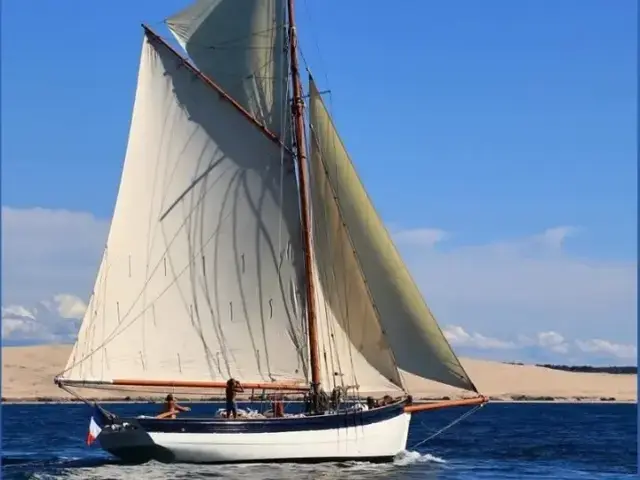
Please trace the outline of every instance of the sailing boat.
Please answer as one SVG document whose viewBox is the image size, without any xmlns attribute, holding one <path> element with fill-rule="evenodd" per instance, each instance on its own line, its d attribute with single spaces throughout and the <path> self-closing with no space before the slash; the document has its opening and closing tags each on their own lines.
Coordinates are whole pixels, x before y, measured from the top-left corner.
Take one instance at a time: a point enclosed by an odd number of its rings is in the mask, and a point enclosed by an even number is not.
<svg viewBox="0 0 640 480">
<path fill-rule="evenodd" d="M 73 394 L 77 388 L 188 389 L 222 389 L 229 378 L 238 379 L 246 389 L 307 394 L 309 407 L 303 414 L 272 418 L 194 418 L 185 413 L 174 419 L 146 417 L 123 418 L 96 404 L 91 433 L 105 450 L 127 461 L 246 462 L 365 460 L 389 461 L 406 448 L 411 414 L 435 408 L 486 403 L 484 396 L 432 404 L 413 404 L 402 375 L 406 371 L 440 383 L 478 393 L 432 316 L 366 193 L 313 79 L 309 78 L 308 96 L 303 94 L 299 71 L 293 0 L 199 0 L 165 21 L 188 58 L 145 25 L 136 93 L 125 160 L 112 222 L 89 304 L 66 368 L 54 381 Z M 326 393 L 340 388 L 357 398 L 391 392 L 396 399 L 368 409 L 360 403 L 326 406 Z"/>
</svg>

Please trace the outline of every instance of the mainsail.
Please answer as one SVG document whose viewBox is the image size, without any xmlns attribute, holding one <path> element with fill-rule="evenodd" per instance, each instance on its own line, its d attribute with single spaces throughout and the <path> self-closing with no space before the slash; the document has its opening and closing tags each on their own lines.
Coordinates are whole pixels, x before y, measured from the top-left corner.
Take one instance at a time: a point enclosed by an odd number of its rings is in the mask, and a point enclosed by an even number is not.
<svg viewBox="0 0 640 480">
<path fill-rule="evenodd" d="M 107 381 L 115 379 L 225 380 L 232 376 L 244 382 L 307 381 L 306 362 L 307 350 L 302 319 L 299 213 L 295 176 L 290 155 L 186 65 L 165 43 L 147 33 L 143 44 L 133 116 L 120 187 L 108 239 L 92 295 L 76 342 L 63 377 L 74 381 Z"/>
<path fill-rule="evenodd" d="M 393 376 L 392 361 L 393 357 L 399 368 L 431 380 L 455 387 L 477 391 L 431 314 L 361 183 L 314 82 L 310 80 L 310 108 L 312 191 L 314 202 L 314 214 L 316 254 L 320 256 L 319 267 L 324 273 L 321 277 L 322 288 L 332 293 L 326 297 L 333 311 L 343 313 L 338 317 L 347 323 L 347 329 L 359 336 L 351 338 L 370 363 L 397 383 Z M 323 268 L 331 264 L 330 270 Z"/>
</svg>

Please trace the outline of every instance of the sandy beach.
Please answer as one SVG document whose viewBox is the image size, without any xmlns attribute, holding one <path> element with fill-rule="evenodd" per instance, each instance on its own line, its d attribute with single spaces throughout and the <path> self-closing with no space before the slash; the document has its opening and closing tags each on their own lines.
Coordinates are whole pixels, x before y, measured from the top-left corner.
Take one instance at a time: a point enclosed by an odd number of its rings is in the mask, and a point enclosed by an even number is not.
<svg viewBox="0 0 640 480">
<path fill-rule="evenodd" d="M 462 363 L 480 392 L 494 400 L 510 401 L 531 400 L 576 401 L 604 401 L 637 402 L 637 375 L 621 375 L 594 373 L 578 373 L 555 370 L 529 365 L 514 365 L 462 357 Z M 53 377 L 63 369 L 72 348 L 66 344 L 28 347 L 3 347 L 2 352 L 2 396 L 5 401 L 68 400 L 73 398 L 53 384 Z M 404 372 L 405 383 L 415 399 L 455 398 L 473 396 L 470 393 L 444 386 Z M 159 393 L 150 392 L 146 393 L 82 390 L 83 395 L 91 398 L 157 397 Z"/>
</svg>

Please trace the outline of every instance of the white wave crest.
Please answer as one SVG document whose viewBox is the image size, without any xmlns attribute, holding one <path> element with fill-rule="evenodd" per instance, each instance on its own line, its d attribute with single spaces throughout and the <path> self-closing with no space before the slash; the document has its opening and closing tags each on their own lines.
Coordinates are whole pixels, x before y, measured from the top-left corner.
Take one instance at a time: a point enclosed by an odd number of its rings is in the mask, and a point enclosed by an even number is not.
<svg viewBox="0 0 640 480">
<path fill-rule="evenodd" d="M 394 465 L 401 466 L 405 466 L 418 463 L 435 463 L 442 464 L 446 463 L 446 460 L 431 454 L 427 453 L 423 454 L 419 452 L 415 451 L 408 451 L 404 451 L 399 453 L 394 460 Z"/>
</svg>

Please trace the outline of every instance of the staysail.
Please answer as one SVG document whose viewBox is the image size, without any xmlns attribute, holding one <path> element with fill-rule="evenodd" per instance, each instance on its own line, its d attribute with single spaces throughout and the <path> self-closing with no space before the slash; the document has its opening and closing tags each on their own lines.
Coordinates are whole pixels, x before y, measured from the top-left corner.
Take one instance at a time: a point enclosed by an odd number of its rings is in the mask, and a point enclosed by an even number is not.
<svg viewBox="0 0 640 480">
<path fill-rule="evenodd" d="M 194 62 L 195 66 L 211 79 L 269 129 L 284 139 L 288 139 L 290 112 L 287 100 L 288 64 L 285 43 L 285 0 L 198 0 L 191 5 L 166 20 L 167 26 Z"/>
<path fill-rule="evenodd" d="M 208 84 L 159 38 L 147 32 L 143 43 L 132 122 L 119 192 L 105 251 L 78 338 L 62 378 L 78 382 L 129 379 L 188 381 L 226 381 L 230 376 L 244 382 L 307 381 L 307 353 L 301 283 L 299 212 L 295 174 L 290 155 L 243 113 Z"/>
<path fill-rule="evenodd" d="M 427 306 L 362 185 L 314 82 L 310 79 L 311 181 L 316 254 L 319 258 L 320 284 L 330 308 L 344 324 L 353 343 L 366 359 L 395 384 L 398 380 L 394 364 L 401 369 L 428 379 L 466 390 L 477 391 L 443 334 Z"/>
<path fill-rule="evenodd" d="M 331 252 L 325 248 L 328 244 L 314 241 L 315 265 L 314 273 L 315 281 L 316 308 L 322 385 L 326 392 L 337 386 L 354 388 L 349 392 L 364 394 L 402 392 L 402 381 L 389 348 L 382 336 L 379 325 L 371 314 L 370 304 L 360 290 L 361 284 L 354 282 L 351 276 L 341 277 L 345 270 L 336 266 L 339 261 L 351 262 L 351 258 L 340 251 Z"/>
</svg>

